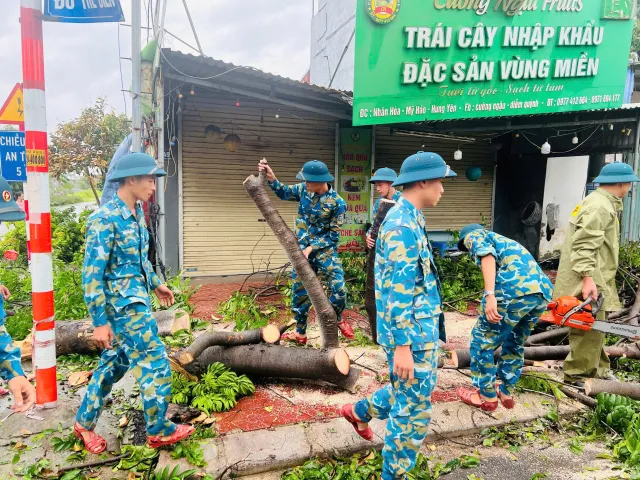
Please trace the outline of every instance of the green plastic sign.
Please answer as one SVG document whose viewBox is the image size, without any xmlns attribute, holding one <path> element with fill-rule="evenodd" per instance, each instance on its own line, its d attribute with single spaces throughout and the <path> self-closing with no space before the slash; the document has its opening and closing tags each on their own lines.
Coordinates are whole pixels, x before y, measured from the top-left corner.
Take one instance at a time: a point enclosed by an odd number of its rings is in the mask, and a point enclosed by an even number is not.
<svg viewBox="0 0 640 480">
<path fill-rule="evenodd" d="M 616 108 L 622 105 L 633 22 L 633 0 L 358 0 L 356 20 L 356 37 L 353 124 L 360 125 L 508 116 Z"/>
<path fill-rule="evenodd" d="M 346 221 L 341 230 L 339 251 L 360 251 L 364 249 L 364 238 L 366 225 L 370 220 L 370 197 L 371 193 L 369 181 L 371 172 L 371 154 L 372 134 L 371 129 L 364 128 L 340 128 L 340 154 L 338 164 L 338 193 L 347 203 Z"/>
</svg>

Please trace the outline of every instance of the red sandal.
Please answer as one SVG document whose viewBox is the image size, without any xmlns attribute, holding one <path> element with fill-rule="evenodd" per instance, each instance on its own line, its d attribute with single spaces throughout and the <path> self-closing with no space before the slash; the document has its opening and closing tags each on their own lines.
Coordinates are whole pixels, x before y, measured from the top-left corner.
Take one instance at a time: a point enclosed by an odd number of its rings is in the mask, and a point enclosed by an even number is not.
<svg viewBox="0 0 640 480">
<path fill-rule="evenodd" d="M 515 406 L 515 401 L 513 397 L 509 398 L 506 398 L 505 394 L 502 393 L 499 389 L 499 387 L 497 383 L 496 385 L 496 390 L 498 398 L 504 407 L 508 409 L 513 409 Z"/>
<path fill-rule="evenodd" d="M 107 446 L 107 442 L 104 438 L 97 434 L 92 430 L 88 430 L 83 428 L 79 424 L 75 423 L 74 426 L 74 435 L 78 438 L 83 442 L 84 446 L 88 452 L 93 454 L 97 454 L 101 453 L 106 450 Z"/>
<path fill-rule="evenodd" d="M 290 332 L 288 332 L 283 334 L 280 338 L 281 341 L 286 341 L 290 342 L 295 343 L 302 346 L 306 346 L 307 342 L 307 336 L 296 336 L 296 333 Z"/>
<path fill-rule="evenodd" d="M 475 388 L 463 387 L 459 387 L 455 390 L 457 395 L 463 403 L 483 410 L 489 412 L 495 411 L 498 406 L 498 401 L 493 402 L 489 402 L 485 401 L 480 397 L 479 390 Z M 472 398 L 477 394 L 480 399 L 479 403 Z"/>
<path fill-rule="evenodd" d="M 173 434 L 167 436 L 165 440 L 163 440 L 163 436 L 148 436 L 147 441 L 148 446 L 155 449 L 165 446 L 171 445 L 179 442 L 193 434 L 195 432 L 195 428 L 189 425 L 179 424 Z"/>
<path fill-rule="evenodd" d="M 371 428 L 369 427 L 361 431 L 358 427 L 358 423 L 365 423 L 357 420 L 354 415 L 353 408 L 353 404 L 347 404 L 342 406 L 341 411 L 342 416 L 353 426 L 357 434 L 367 441 L 373 441 L 374 434 Z"/>
</svg>

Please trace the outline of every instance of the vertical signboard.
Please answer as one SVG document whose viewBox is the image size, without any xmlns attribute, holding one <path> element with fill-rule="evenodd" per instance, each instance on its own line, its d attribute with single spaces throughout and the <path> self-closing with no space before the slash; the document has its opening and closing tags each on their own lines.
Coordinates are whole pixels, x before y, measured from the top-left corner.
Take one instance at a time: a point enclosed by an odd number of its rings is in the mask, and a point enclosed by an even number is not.
<svg viewBox="0 0 640 480">
<path fill-rule="evenodd" d="M 366 224 L 370 221 L 370 186 L 369 181 L 371 173 L 371 153 L 372 133 L 370 129 L 364 128 L 341 128 L 340 133 L 340 149 L 338 163 L 338 192 L 347 204 L 346 220 L 341 232 L 340 251 L 360 251 L 364 249 L 364 240 Z"/>
</svg>

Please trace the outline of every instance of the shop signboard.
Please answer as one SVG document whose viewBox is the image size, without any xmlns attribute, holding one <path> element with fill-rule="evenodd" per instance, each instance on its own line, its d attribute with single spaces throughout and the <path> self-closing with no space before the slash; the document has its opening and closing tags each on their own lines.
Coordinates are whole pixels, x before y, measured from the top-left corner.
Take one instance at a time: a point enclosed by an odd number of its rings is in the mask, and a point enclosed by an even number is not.
<svg viewBox="0 0 640 480">
<path fill-rule="evenodd" d="M 353 124 L 364 125 L 537 114 L 615 108 L 622 106 L 633 24 L 633 0 L 357 0 Z"/>
<path fill-rule="evenodd" d="M 367 128 L 341 128 L 340 133 L 340 153 L 338 161 L 338 177 L 337 181 L 338 193 L 347 203 L 346 221 L 341 230 L 340 243 L 340 251 L 360 251 L 364 249 L 364 238 L 366 225 L 370 220 L 370 186 L 369 182 L 371 171 L 371 154 L 372 132 Z"/>
</svg>

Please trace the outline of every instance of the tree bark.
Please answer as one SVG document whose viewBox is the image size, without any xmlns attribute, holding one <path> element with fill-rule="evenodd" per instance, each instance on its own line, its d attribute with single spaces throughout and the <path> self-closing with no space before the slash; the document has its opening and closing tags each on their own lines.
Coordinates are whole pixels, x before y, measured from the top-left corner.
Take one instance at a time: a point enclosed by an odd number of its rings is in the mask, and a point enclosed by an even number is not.
<svg viewBox="0 0 640 480">
<path fill-rule="evenodd" d="M 261 172 L 258 177 L 251 175 L 245 180 L 244 185 L 246 190 L 254 201 L 265 219 L 278 239 L 306 290 L 316 312 L 322 338 L 322 344 L 324 348 L 337 348 L 339 345 L 337 319 L 337 315 L 324 292 L 322 285 L 299 246 L 297 237 L 289 228 L 278 212 L 269 197 L 264 186 L 266 178 L 265 172 Z"/>
<path fill-rule="evenodd" d="M 524 359 L 539 361 L 546 360 L 564 360 L 570 352 L 570 346 L 554 346 L 526 347 L 524 350 Z M 605 351 L 610 358 L 618 358 L 623 357 L 633 359 L 640 359 L 640 349 L 634 344 L 630 346 L 614 347 L 606 347 Z M 452 363 L 457 369 L 470 368 L 470 351 L 466 349 L 451 351 Z M 498 359 L 501 353 L 500 347 L 494 353 L 494 358 Z"/>
<path fill-rule="evenodd" d="M 86 170 L 87 178 L 93 193 L 97 203 L 98 207 L 100 206 L 100 199 L 96 188 L 94 184 L 93 179 L 89 170 L 89 167 L 86 167 Z"/>
<path fill-rule="evenodd" d="M 277 378 L 319 380 L 336 385 L 352 392 L 361 370 L 350 366 L 350 362 L 347 352 L 341 349 L 318 349 L 296 348 L 265 344 L 231 347 L 222 347 L 216 346 L 207 348 L 195 361 L 183 367 L 189 374 L 199 376 L 206 372 L 208 366 L 216 362 L 221 362 L 236 373 L 259 377 L 273 377 Z"/>
<path fill-rule="evenodd" d="M 636 327 L 639 323 L 640 309 L 640 286 L 636 293 L 635 299 L 628 316 L 630 325 L 635 325 Z"/>
<path fill-rule="evenodd" d="M 372 338 L 375 343 L 378 344 L 377 337 L 377 314 L 375 300 L 375 276 L 374 271 L 376 250 L 375 246 L 367 251 L 367 274 L 365 294 L 365 307 L 370 325 Z M 375 243 L 377 240 L 379 229 L 390 208 L 395 205 L 394 201 L 386 199 L 381 199 L 376 216 L 370 230 L 370 236 Z"/>
<path fill-rule="evenodd" d="M 557 341 L 569 335 L 569 327 L 564 327 L 546 331 L 535 335 L 530 336 L 525 342 L 525 346 L 531 346 L 539 344 L 543 344 L 548 342 Z"/>
<path fill-rule="evenodd" d="M 176 354 L 176 359 L 183 365 L 189 364 L 202 354 L 206 349 L 212 346 L 235 346 L 253 344 L 266 343 L 275 344 L 280 338 L 280 329 L 275 325 L 268 325 L 260 329 L 238 332 L 224 332 L 206 333 L 200 336 L 188 347 L 182 350 Z"/>
<path fill-rule="evenodd" d="M 94 326 L 90 319 L 85 320 L 69 321 L 62 321 L 56 322 L 56 356 L 67 355 L 72 353 L 83 354 L 94 354 L 99 353 L 103 350 L 95 344 L 92 339 Z M 167 336 L 183 329 L 190 330 L 190 319 L 188 314 L 183 310 L 179 309 L 171 311 L 162 311 L 154 312 L 153 315 L 158 325 L 158 332 L 160 336 Z M 29 358 L 32 354 L 32 336 L 30 334 L 25 340 L 18 342 L 14 342 L 20 347 L 22 358 Z"/>
<path fill-rule="evenodd" d="M 594 397 L 601 393 L 607 393 L 620 395 L 629 397 L 635 400 L 640 400 L 640 383 L 631 383 L 608 380 L 600 379 L 587 379 L 584 386 L 586 395 L 590 397 Z"/>
<path fill-rule="evenodd" d="M 187 405 L 180 405 L 171 403 L 168 407 L 166 415 L 166 418 L 176 423 L 186 423 L 198 417 L 202 412 L 195 408 L 191 407 Z"/>
<path fill-rule="evenodd" d="M 570 398 L 574 399 L 591 408 L 595 408 L 597 404 L 595 400 L 572 389 L 565 386 L 559 386 L 559 390 L 561 391 Z"/>
</svg>

